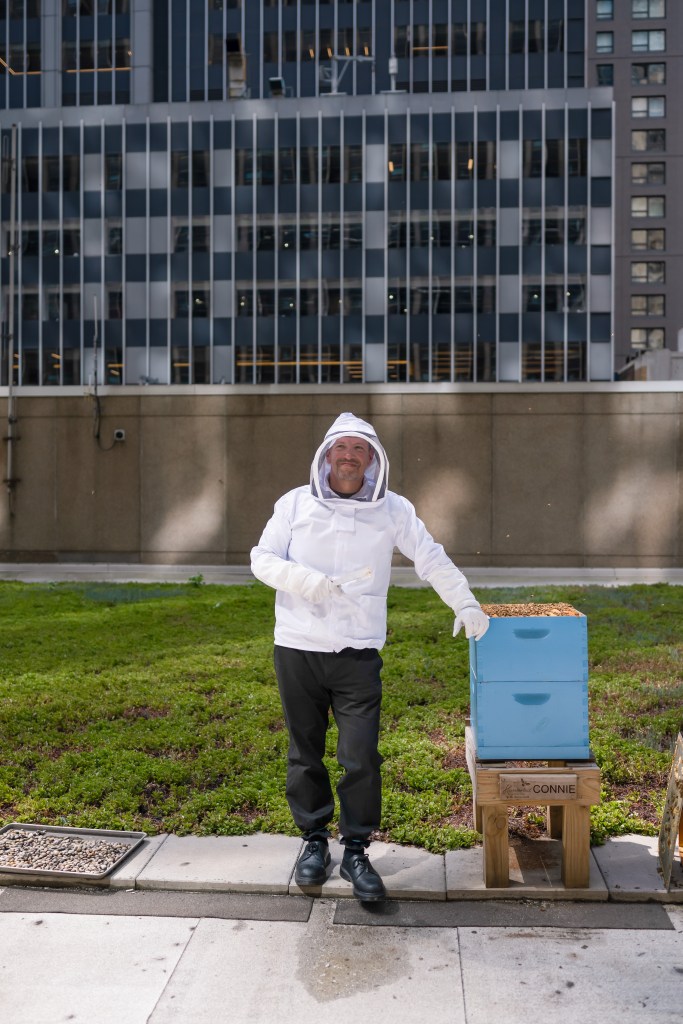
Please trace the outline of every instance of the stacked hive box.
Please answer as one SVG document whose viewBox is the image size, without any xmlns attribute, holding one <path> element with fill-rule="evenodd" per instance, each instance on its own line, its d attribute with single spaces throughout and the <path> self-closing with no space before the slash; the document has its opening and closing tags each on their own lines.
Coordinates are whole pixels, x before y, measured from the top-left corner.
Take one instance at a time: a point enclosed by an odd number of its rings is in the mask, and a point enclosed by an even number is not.
<svg viewBox="0 0 683 1024">
<path fill-rule="evenodd" d="M 507 610 L 499 618 L 499 605 L 484 608 L 491 617 L 489 630 L 480 641 L 470 640 L 471 724 L 479 760 L 586 759 L 590 757 L 588 730 L 588 686 L 587 625 L 585 616 L 564 605 L 567 614 L 558 614 L 554 606 L 539 605 L 536 612 L 529 615 L 527 606 L 519 606 L 520 615 L 514 615 L 515 606 L 502 606 Z"/>
</svg>

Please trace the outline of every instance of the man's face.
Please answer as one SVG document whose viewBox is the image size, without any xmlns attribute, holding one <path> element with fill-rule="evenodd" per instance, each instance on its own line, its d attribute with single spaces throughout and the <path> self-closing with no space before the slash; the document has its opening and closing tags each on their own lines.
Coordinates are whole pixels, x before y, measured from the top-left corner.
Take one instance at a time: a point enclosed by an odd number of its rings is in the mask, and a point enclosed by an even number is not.
<svg viewBox="0 0 683 1024">
<path fill-rule="evenodd" d="M 363 483 L 364 475 L 373 458 L 373 450 L 367 441 L 356 437 L 343 437 L 336 440 L 326 454 L 326 459 L 330 466 L 330 485 L 333 490 L 345 494 L 353 494 L 360 489 Z"/>
</svg>

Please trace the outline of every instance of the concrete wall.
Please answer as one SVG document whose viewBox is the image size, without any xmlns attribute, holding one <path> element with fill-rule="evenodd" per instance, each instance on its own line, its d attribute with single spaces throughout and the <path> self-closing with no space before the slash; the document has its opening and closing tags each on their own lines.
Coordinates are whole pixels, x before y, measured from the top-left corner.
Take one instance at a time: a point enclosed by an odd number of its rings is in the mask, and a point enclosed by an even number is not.
<svg viewBox="0 0 683 1024">
<path fill-rule="evenodd" d="M 432 388 L 392 386 L 300 389 L 101 389 L 101 448 L 93 437 L 94 398 L 64 389 L 58 394 L 25 389 L 15 392 L 17 417 L 14 474 L 17 478 L 12 514 L 7 496 L 0 492 L 0 561 L 97 561 L 192 564 L 245 564 L 278 495 L 308 479 L 311 456 L 332 419 L 346 408 L 374 422 L 391 462 L 390 486 L 412 500 L 431 531 L 462 566 L 682 566 L 683 392 L 672 385 L 632 384 L 604 386 L 448 386 Z M 0 418 L 7 424 L 6 389 L 0 393 Z M 126 430 L 124 443 L 113 444 L 114 428 Z M 0 450 L 2 478 L 6 478 L 6 441 Z"/>
</svg>

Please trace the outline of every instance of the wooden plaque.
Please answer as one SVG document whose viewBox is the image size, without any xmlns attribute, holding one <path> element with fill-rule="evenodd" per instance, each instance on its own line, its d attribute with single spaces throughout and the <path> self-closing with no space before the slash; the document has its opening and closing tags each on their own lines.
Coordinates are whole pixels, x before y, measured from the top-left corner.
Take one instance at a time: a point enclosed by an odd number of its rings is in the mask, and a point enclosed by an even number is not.
<svg viewBox="0 0 683 1024">
<path fill-rule="evenodd" d="M 512 800 L 526 800 L 529 804 L 559 801 L 563 802 L 578 800 L 578 780 L 576 774 L 542 773 L 521 774 L 501 774 L 499 778 L 500 794 L 501 801 Z"/>
<path fill-rule="evenodd" d="M 679 733 L 674 749 L 673 761 L 668 786 L 659 839 L 659 855 L 658 870 L 668 891 L 670 885 L 674 861 L 677 854 L 683 865 L 683 734 Z"/>
</svg>

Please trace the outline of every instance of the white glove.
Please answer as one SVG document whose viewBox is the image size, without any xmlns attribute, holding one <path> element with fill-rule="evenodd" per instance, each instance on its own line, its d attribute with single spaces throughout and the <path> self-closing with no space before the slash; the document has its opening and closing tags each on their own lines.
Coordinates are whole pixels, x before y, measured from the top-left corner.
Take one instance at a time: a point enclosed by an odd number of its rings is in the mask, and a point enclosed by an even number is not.
<svg viewBox="0 0 683 1024">
<path fill-rule="evenodd" d="M 315 571 L 310 571 L 300 587 L 300 593 L 304 598 L 312 603 L 317 604 L 321 603 L 330 597 L 334 594 L 342 593 L 340 585 L 334 582 L 322 573 Z"/>
<path fill-rule="evenodd" d="M 456 617 L 454 625 L 453 636 L 457 635 L 460 629 L 464 627 L 466 637 L 480 640 L 489 628 L 489 618 L 480 607 L 468 607 L 461 610 Z"/>
</svg>

